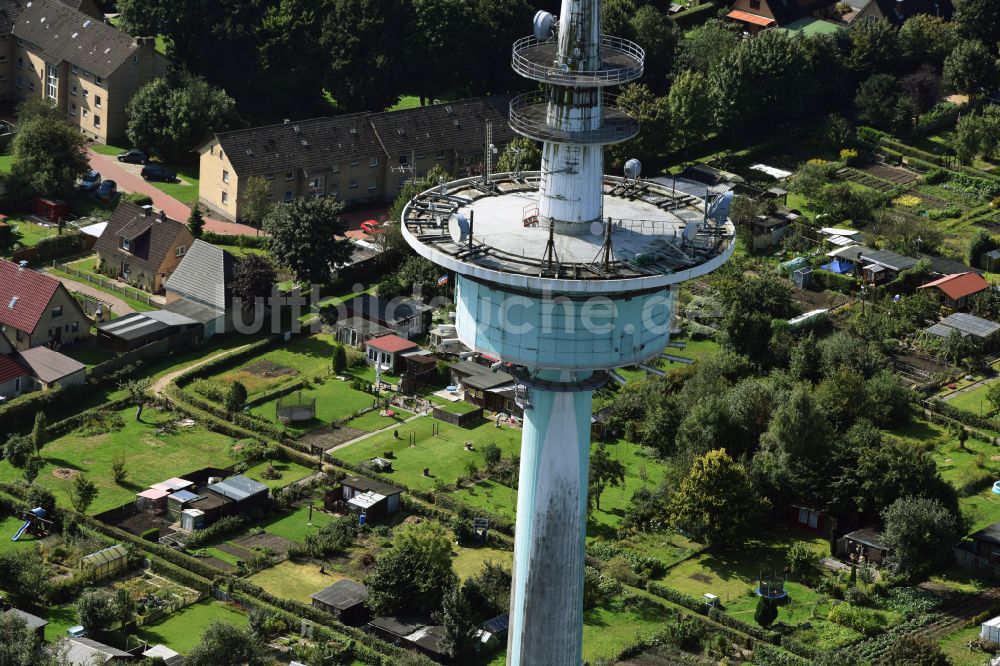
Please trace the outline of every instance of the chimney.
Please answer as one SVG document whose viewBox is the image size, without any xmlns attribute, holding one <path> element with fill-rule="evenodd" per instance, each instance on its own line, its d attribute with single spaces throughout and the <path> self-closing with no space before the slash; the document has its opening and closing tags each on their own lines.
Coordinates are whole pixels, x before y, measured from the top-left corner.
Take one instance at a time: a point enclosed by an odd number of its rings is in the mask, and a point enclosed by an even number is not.
<svg viewBox="0 0 1000 666">
<path fill-rule="evenodd" d="M 147 204 L 148 205 L 145 205 L 141 206 L 142 212 L 142 216 L 144 217 L 148 217 L 151 215 L 152 211 L 152 206 Z"/>
<path fill-rule="evenodd" d="M 19 265 L 19 271 L 23 271 L 28 265 L 29 262 L 25 260 L 18 261 Z"/>
<path fill-rule="evenodd" d="M 162 208 L 159 212 L 159 222 L 165 222 L 167 219 L 165 212 Z"/>
</svg>

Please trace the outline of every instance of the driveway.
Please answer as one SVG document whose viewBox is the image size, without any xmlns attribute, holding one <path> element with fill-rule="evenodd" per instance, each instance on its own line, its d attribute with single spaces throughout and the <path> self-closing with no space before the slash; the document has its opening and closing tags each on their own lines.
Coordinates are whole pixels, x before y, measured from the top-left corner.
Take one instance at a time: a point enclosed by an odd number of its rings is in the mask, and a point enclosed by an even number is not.
<svg viewBox="0 0 1000 666">
<path fill-rule="evenodd" d="M 116 296 L 87 284 L 52 274 L 47 271 L 42 271 L 59 280 L 70 292 L 76 291 L 85 294 L 110 305 L 113 313 L 119 316 L 135 312 L 135 310 L 124 301 Z"/>
<path fill-rule="evenodd" d="M 105 156 L 88 149 L 88 155 L 91 168 L 101 173 L 103 179 L 115 180 L 120 191 L 141 193 L 150 196 L 156 209 L 165 211 L 167 216 L 185 224 L 190 214 L 190 208 L 144 180 L 139 174 L 141 166 L 121 163 L 113 156 Z M 251 226 L 205 217 L 205 230 L 224 235 L 258 235 L 259 231 Z"/>
</svg>

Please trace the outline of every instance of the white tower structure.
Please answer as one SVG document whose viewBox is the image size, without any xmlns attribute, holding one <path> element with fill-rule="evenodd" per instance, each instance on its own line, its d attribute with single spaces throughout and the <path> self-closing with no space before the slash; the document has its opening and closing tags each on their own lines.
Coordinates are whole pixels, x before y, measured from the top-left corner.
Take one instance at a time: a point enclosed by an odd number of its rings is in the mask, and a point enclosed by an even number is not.
<svg viewBox="0 0 1000 666">
<path fill-rule="evenodd" d="M 403 237 L 419 254 L 455 273 L 457 336 L 471 349 L 498 357 L 518 381 L 516 397 L 524 412 L 507 663 L 516 666 L 578 666 L 582 661 L 583 588 L 592 393 L 606 381 L 608 369 L 642 363 L 661 354 L 669 340 L 674 285 L 714 270 L 732 256 L 735 230 L 727 217 L 732 194 L 703 200 L 642 179 L 638 160 L 628 160 L 624 177 L 604 176 L 603 146 L 631 139 L 639 132 L 638 116 L 607 89 L 639 78 L 643 71 L 644 50 L 628 40 L 600 34 L 600 0 L 563 0 L 559 20 L 544 11 L 535 15 L 533 35 L 514 42 L 512 66 L 523 77 L 543 84 L 543 91 L 519 95 L 510 101 L 510 125 L 517 132 L 543 144 L 541 171 L 462 179 L 426 190 L 408 203 L 401 217 Z"/>
</svg>

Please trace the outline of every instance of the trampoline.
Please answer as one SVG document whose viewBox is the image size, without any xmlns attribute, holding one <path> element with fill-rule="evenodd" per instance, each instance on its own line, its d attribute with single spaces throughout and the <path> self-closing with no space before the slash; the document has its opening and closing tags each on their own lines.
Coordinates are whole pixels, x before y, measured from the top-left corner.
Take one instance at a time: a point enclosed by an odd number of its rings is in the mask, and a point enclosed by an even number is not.
<svg viewBox="0 0 1000 666">
<path fill-rule="evenodd" d="M 315 398 L 304 398 L 300 392 L 293 395 L 284 396 L 278 399 L 276 406 L 276 419 L 284 424 L 288 424 L 299 423 L 309 421 L 315 418 L 315 406 L 316 402 Z"/>
</svg>

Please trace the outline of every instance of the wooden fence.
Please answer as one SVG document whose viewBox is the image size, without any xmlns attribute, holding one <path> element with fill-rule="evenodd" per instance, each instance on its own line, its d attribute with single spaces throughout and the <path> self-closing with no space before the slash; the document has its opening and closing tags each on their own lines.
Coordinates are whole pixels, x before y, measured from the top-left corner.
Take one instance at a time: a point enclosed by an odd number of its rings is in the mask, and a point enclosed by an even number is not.
<svg viewBox="0 0 1000 666">
<path fill-rule="evenodd" d="M 151 294 L 139 291 L 133 288 L 122 285 L 119 280 L 79 270 L 69 265 L 52 261 L 52 268 L 66 273 L 76 278 L 79 278 L 89 283 L 95 284 L 104 289 L 109 289 L 115 293 L 119 293 L 129 298 L 146 304 L 150 306 L 158 305 L 158 302 L 152 300 Z"/>
</svg>

